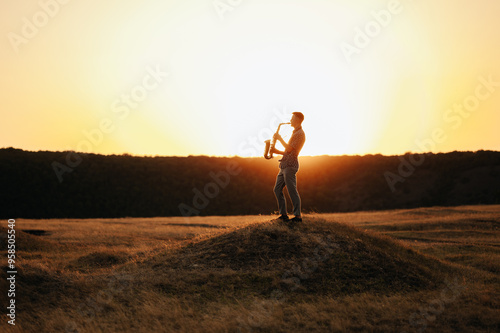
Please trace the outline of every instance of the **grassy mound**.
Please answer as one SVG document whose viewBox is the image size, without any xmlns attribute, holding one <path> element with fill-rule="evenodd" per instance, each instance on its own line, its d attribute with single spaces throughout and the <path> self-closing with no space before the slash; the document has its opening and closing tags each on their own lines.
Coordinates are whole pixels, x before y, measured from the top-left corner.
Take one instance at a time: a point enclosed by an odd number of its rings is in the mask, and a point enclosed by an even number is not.
<svg viewBox="0 0 500 333">
<path fill-rule="evenodd" d="M 344 295 L 369 291 L 384 294 L 434 288 L 442 282 L 444 272 L 451 270 L 445 264 L 418 253 L 386 237 L 368 233 L 346 225 L 324 221 L 319 219 L 305 219 L 303 223 L 292 229 L 276 221 L 259 224 L 255 224 L 216 236 L 195 241 L 173 252 L 165 253 L 143 263 L 145 270 L 153 269 L 155 277 L 148 280 L 164 293 L 202 296 L 209 299 L 225 296 L 257 295 L 269 296 L 277 291 L 310 294 Z"/>
<path fill-rule="evenodd" d="M 117 252 L 118 253 L 104 252 L 94 252 L 87 255 L 84 255 L 71 262 L 67 267 L 67 268 L 80 270 L 85 271 L 94 269 L 111 267 L 117 265 L 125 263 L 129 258 L 128 254 Z"/>
<path fill-rule="evenodd" d="M 30 233 L 34 230 L 31 230 L 28 232 L 16 228 L 15 233 L 15 237 L 16 253 L 30 253 L 36 251 L 47 251 L 56 250 L 60 249 L 60 245 L 52 241 L 44 239 L 43 236 L 34 235 L 37 234 L 44 234 L 42 230 L 37 230 L 36 234 Z M 0 247 L 2 251 L 7 249 L 7 241 L 8 229 L 2 226 L 0 229 Z"/>
</svg>

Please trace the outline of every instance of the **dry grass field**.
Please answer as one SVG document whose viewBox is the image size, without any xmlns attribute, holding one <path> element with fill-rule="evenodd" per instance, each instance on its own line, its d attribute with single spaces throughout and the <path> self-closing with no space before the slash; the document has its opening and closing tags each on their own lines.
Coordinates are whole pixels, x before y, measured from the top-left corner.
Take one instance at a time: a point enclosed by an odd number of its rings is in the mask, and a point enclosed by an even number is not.
<svg viewBox="0 0 500 333">
<path fill-rule="evenodd" d="M 273 216 L 193 217 L 98 219 L 16 220 L 16 242 L 17 252 L 16 327 L 8 325 L 5 313 L 0 326 L 2 332 L 494 332 L 500 331 L 500 206 L 462 206 L 367 212 L 305 215 L 303 224 L 290 227 L 271 220 Z M 0 282 L 3 314 L 6 308 L 6 273 L 3 269 Z M 7 256 L 6 237 L 0 239 L 3 262 Z M 2 236 L 6 234 L 6 224 L 1 228 Z"/>
</svg>

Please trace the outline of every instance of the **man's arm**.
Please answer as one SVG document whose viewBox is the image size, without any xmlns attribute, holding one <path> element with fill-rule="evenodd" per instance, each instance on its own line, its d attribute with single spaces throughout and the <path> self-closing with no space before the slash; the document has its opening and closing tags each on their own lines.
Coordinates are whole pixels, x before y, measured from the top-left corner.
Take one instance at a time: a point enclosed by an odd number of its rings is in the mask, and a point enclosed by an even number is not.
<svg viewBox="0 0 500 333">
<path fill-rule="evenodd" d="M 275 148 L 271 151 L 273 154 L 277 154 L 284 155 L 284 153 L 286 152 L 282 151 L 279 150 Z"/>
<path fill-rule="evenodd" d="M 293 147 L 292 147 L 284 141 L 280 134 L 276 133 L 275 133 L 273 137 L 281 143 L 285 149 L 285 151 L 289 151 L 293 150 Z M 276 150 L 278 154 L 284 154 L 284 152 L 280 152 L 279 150 Z"/>
</svg>

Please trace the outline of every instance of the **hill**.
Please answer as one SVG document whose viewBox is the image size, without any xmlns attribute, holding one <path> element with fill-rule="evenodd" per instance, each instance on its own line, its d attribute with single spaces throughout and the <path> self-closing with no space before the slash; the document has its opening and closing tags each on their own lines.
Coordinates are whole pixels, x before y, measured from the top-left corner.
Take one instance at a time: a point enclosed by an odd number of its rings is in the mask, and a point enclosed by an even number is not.
<svg viewBox="0 0 500 333">
<path fill-rule="evenodd" d="M 73 218 L 217 215 L 268 214 L 277 210 L 272 190 L 278 170 L 277 159 L 270 161 L 259 158 L 221 158 L 201 156 L 177 157 L 137 157 L 126 155 L 80 155 L 70 152 L 30 152 L 9 148 L 0 150 L 0 214 L 2 218 Z M 438 154 L 391 156 L 374 155 L 301 157 L 298 184 L 304 212 L 340 212 L 402 208 L 441 205 L 451 206 L 467 204 L 500 204 L 500 152 L 479 151 Z"/>
<path fill-rule="evenodd" d="M 439 261 L 426 257 L 383 236 L 367 233 L 346 225 L 308 217 L 305 222 L 292 229 L 280 222 L 273 221 L 254 224 L 212 237 L 205 237 L 177 250 L 160 254 L 138 267 L 141 274 L 158 276 L 158 282 L 153 286 L 168 294 L 191 296 L 196 295 L 210 299 L 216 297 L 235 297 L 245 295 L 272 297 L 277 294 L 322 295 L 336 296 L 367 292 L 390 294 L 435 288 L 443 282 L 443 274 L 451 269 Z M 150 277 L 142 283 L 151 283 Z"/>
</svg>

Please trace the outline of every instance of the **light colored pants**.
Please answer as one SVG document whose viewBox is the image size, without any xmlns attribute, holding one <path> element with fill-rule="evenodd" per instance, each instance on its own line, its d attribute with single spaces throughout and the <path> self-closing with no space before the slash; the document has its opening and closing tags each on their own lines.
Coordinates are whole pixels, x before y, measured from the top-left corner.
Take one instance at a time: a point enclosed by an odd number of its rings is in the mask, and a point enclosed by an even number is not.
<svg viewBox="0 0 500 333">
<path fill-rule="evenodd" d="M 299 194 L 297 190 L 297 186 L 296 175 L 298 169 L 293 167 L 288 167 L 283 169 L 281 169 L 277 176 L 275 185 L 274 189 L 274 193 L 276 197 L 278 203 L 279 213 L 283 215 L 287 215 L 286 201 L 283 193 L 283 189 L 286 185 L 287 190 L 292 202 L 293 206 L 293 211 L 295 216 L 301 216 L 301 202 Z"/>
</svg>

